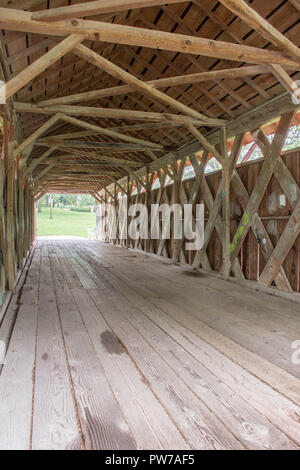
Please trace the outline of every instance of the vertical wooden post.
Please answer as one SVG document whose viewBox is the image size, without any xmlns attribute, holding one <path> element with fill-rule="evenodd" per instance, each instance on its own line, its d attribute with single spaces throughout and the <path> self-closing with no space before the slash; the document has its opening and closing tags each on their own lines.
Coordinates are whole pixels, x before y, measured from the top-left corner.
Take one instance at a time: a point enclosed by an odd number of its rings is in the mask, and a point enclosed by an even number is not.
<svg viewBox="0 0 300 470">
<path fill-rule="evenodd" d="M 4 204 L 4 199 L 5 177 L 5 161 L 0 158 L 0 243 L 2 262 L 1 272 L 2 286 L 3 287 L 2 292 L 5 290 L 6 280 L 8 276 L 7 265 L 7 258 L 6 235 L 6 216 Z M 5 142 L 7 138 L 6 129 L 6 118 L 7 117 L 3 116 L 4 142 L 3 141 L 4 152 L 4 156 L 8 156 L 5 151 L 5 146 L 6 148 Z"/>
<path fill-rule="evenodd" d="M 29 224 L 28 217 L 28 203 L 29 191 L 28 184 L 27 181 L 25 185 L 24 204 L 24 257 L 28 256 L 27 255 L 28 250 L 29 246 L 29 235 L 28 228 Z"/>
<path fill-rule="evenodd" d="M 130 178 L 128 175 L 127 180 L 127 216 L 126 229 L 127 233 L 126 246 L 127 250 L 130 246 L 129 233 L 129 210 L 131 199 L 131 189 Z"/>
<path fill-rule="evenodd" d="M 7 259 L 6 254 L 7 256 L 6 243 L 5 222 L 5 218 L 4 201 L 3 197 L 4 179 L 5 181 L 4 173 L 5 175 L 4 168 L 4 162 L 0 158 L 0 259 L 0 271 L 1 283 L 0 288 L 3 295 L 6 283 L 7 275 Z"/>
<path fill-rule="evenodd" d="M 24 198 L 23 175 L 23 169 L 19 168 L 18 175 L 18 201 L 19 205 L 18 209 L 19 209 L 18 213 L 19 217 L 19 229 L 18 250 L 18 261 L 19 269 L 23 269 L 24 255 Z"/>
<path fill-rule="evenodd" d="M 144 246 L 145 251 L 149 252 L 150 250 L 150 227 L 151 207 L 151 184 L 153 180 L 152 177 L 150 182 L 150 178 L 149 169 L 147 166 L 146 171 L 146 186 L 145 201 L 145 205 L 147 209 L 147 222 L 146 220 L 147 227 L 148 237 L 145 241 L 145 248 Z"/>
<path fill-rule="evenodd" d="M 8 131 L 8 144 L 7 167 L 7 252 L 8 274 L 8 286 L 11 291 L 14 289 L 15 271 L 15 257 L 14 234 L 14 214 L 15 172 L 14 140 L 14 125 L 10 123 Z"/>
<path fill-rule="evenodd" d="M 35 216 L 36 212 L 35 207 L 36 209 L 34 196 L 31 191 L 31 211 L 32 215 L 31 222 L 31 246 L 32 246 L 35 240 L 36 236 L 36 223 Z"/>
<path fill-rule="evenodd" d="M 118 237 L 118 222 L 117 224 L 118 218 L 118 213 L 117 215 L 118 207 L 117 191 L 117 187 L 115 183 L 114 186 L 114 206 L 116 219 L 115 220 L 116 224 L 116 228 L 115 237 L 113 241 L 114 245 L 118 244 L 117 243 Z"/>
<path fill-rule="evenodd" d="M 172 203 L 175 204 L 179 204 L 179 191 L 180 187 L 181 179 L 178 173 L 177 163 L 176 159 L 172 167 L 174 178 L 172 197 Z M 180 241 L 175 239 L 175 218 L 173 214 L 172 216 L 171 227 L 173 227 L 174 233 L 173 232 L 172 243 L 172 262 L 175 263 L 178 261 L 177 256 L 179 245 L 181 244 Z M 179 253 L 178 256 L 179 258 Z"/>
<path fill-rule="evenodd" d="M 223 275 L 225 280 L 228 280 L 230 276 L 230 270 L 231 266 L 230 259 L 230 246 L 231 242 L 230 231 L 230 160 L 228 156 L 227 135 L 226 129 L 225 127 L 221 129 L 221 147 L 223 158 L 222 176 L 223 186 L 223 213 L 224 229 L 223 252 Z"/>
<path fill-rule="evenodd" d="M 32 216 L 31 205 L 31 191 L 29 187 L 28 196 L 28 228 L 27 226 L 28 234 L 28 250 L 30 250 L 32 238 L 32 229 L 31 220 Z"/>
<path fill-rule="evenodd" d="M 107 201 L 108 197 L 107 198 L 107 193 L 104 189 L 104 202 L 105 206 L 107 205 Z M 109 242 L 110 241 L 109 239 L 109 235 L 110 234 L 106 235 L 105 242 Z M 107 216 L 107 220 L 109 223 L 109 219 Z M 106 232 L 107 233 L 108 233 L 107 229 Z"/>
</svg>

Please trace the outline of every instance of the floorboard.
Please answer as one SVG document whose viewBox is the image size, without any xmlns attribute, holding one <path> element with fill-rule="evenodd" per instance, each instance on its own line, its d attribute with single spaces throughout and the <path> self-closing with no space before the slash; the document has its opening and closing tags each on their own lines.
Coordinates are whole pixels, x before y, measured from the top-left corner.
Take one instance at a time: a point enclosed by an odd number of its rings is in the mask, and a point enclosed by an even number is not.
<svg viewBox="0 0 300 470">
<path fill-rule="evenodd" d="M 267 449 L 300 449 L 300 369 L 292 360 L 292 343 L 300 338 L 300 314 L 299 305 L 231 284 L 208 274 L 195 275 L 183 268 L 139 253 L 94 241 L 57 239 L 36 242 L 32 257 L 21 278 L 21 284 L 0 325 L 0 336 L 7 349 L 6 359 L 0 373 L 0 449 Z"/>
</svg>

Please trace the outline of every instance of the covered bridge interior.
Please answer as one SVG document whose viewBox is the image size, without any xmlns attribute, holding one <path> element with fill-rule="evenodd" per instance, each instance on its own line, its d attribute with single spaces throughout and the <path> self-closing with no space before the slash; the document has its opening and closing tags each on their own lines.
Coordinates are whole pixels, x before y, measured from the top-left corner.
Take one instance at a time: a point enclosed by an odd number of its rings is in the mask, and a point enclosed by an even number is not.
<svg viewBox="0 0 300 470">
<path fill-rule="evenodd" d="M 63 0 L 0 0 L 0 146 L 0 352 L 4 352 L 0 373 L 0 449 L 300 449 L 300 149 L 300 51 L 299 0 L 197 0 L 189 1 L 131 0 L 71 1 Z M 129 232 L 130 217 L 101 240 L 36 240 L 35 203 L 48 192 L 90 193 L 98 201 L 97 224 L 100 233 L 107 202 L 113 206 L 118 217 L 120 200 L 149 207 L 153 204 L 204 204 L 204 243 L 200 250 L 186 250 L 186 240 L 177 240 L 171 227 L 171 239 L 131 238 Z"/>
</svg>

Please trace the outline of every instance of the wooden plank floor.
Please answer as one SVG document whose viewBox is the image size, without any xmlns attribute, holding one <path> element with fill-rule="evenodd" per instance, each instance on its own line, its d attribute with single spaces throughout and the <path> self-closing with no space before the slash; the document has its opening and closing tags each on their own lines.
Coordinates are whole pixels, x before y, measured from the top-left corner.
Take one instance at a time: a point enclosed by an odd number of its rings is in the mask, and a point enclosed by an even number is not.
<svg viewBox="0 0 300 470">
<path fill-rule="evenodd" d="M 37 242 L 28 269 L 22 277 L 23 287 L 14 297 L 0 327 L 0 338 L 7 343 L 7 357 L 0 376 L 0 449 L 300 449 L 300 367 L 292 363 L 292 343 L 300 338 L 300 310 L 298 305 L 237 286 L 206 274 L 195 274 L 179 266 L 99 242 L 80 240 L 46 240 Z"/>
</svg>

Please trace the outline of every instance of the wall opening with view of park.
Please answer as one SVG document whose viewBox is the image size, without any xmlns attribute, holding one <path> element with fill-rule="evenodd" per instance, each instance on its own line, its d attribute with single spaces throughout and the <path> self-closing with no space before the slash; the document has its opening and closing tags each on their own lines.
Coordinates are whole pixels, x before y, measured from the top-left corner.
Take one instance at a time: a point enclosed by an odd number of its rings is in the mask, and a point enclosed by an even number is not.
<svg viewBox="0 0 300 470">
<path fill-rule="evenodd" d="M 44 237 L 61 236 L 87 238 L 94 238 L 96 223 L 95 206 L 96 202 L 93 196 L 85 194 L 56 194 L 50 193 L 43 196 L 36 204 L 36 223 L 37 237 Z"/>
</svg>

